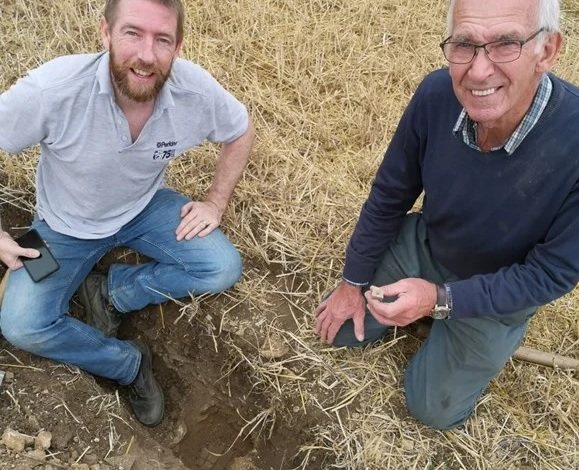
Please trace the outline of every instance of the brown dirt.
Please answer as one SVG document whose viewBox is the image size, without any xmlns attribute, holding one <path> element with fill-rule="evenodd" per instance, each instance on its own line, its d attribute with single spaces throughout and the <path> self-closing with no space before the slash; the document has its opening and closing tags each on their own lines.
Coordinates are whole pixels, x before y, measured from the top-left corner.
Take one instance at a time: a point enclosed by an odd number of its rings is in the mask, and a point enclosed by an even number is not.
<svg viewBox="0 0 579 470">
<path fill-rule="evenodd" d="M 35 437 L 42 430 L 52 432 L 52 444 L 44 456 L 32 454 L 32 444 L 17 453 L 0 444 L 0 468 L 37 469 L 65 468 L 116 469 L 174 469 L 185 468 L 203 470 L 283 469 L 295 466 L 294 455 L 306 440 L 311 418 L 285 422 L 276 415 L 275 404 L 269 403 L 252 382 L 250 370 L 239 360 L 239 350 L 231 347 L 232 341 L 253 349 L 261 342 L 259 328 L 244 328 L 236 333 L 223 332 L 216 337 L 213 325 L 220 323 L 221 298 L 207 299 L 193 318 L 189 317 L 192 303 L 184 310 L 171 301 L 162 307 L 152 306 L 127 318 L 121 327 L 119 338 L 145 340 L 154 352 L 154 368 L 166 394 L 166 417 L 161 425 L 152 429 L 142 426 L 132 417 L 124 391 L 107 380 L 93 377 L 74 368 L 37 357 L 16 349 L 0 337 L 0 369 L 9 372 L 0 389 L 0 419 L 2 430 L 11 429 Z M 29 224 L 30 216 L 22 211 L 4 207 L 3 212 L 3 227 L 23 227 Z M 105 269 L 112 259 L 121 257 L 135 263 L 137 256 L 119 251 L 107 255 L 96 268 Z M 74 297 L 70 314 L 83 318 L 83 308 Z M 249 317 L 242 307 L 231 313 L 241 318 Z M 289 401 L 282 408 L 294 409 Z M 263 419 L 250 422 L 261 413 Z"/>
</svg>

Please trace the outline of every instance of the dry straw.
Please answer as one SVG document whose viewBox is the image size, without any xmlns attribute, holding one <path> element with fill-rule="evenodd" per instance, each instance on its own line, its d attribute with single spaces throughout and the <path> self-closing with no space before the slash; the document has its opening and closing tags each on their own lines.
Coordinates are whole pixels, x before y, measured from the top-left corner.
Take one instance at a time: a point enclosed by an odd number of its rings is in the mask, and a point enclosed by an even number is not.
<svg viewBox="0 0 579 470">
<path fill-rule="evenodd" d="M 397 469 L 403 468 L 510 469 L 577 469 L 579 432 L 577 379 L 570 373 L 514 361 L 508 364 L 481 399 L 473 418 L 461 429 L 445 433 L 432 431 L 414 421 L 405 411 L 401 377 L 406 360 L 419 347 L 419 340 L 401 333 L 390 342 L 362 351 L 336 351 L 319 344 L 312 332 L 312 312 L 321 296 L 333 286 L 341 271 L 344 249 L 383 152 L 415 87 L 426 73 L 444 64 L 436 44 L 444 37 L 446 1 L 438 0 L 235 0 L 230 1 L 188 0 L 184 56 L 203 65 L 248 106 L 258 131 L 254 154 L 224 221 L 225 229 L 246 257 L 247 272 L 238 287 L 220 299 L 205 299 L 229 311 L 218 329 L 222 341 L 229 341 L 252 373 L 252 380 L 270 402 L 277 421 L 312 423 L 312 414 L 318 423 L 298 457 L 302 468 Z M 99 50 L 96 24 L 101 8 L 100 0 L 64 0 L 57 2 L 4 0 L 0 6 L 0 68 L 0 88 L 5 89 L 26 70 L 57 55 Z M 577 291 L 541 309 L 531 325 L 526 344 L 543 350 L 577 358 L 579 335 Z M 171 168 L 169 182 L 191 196 L 202 198 L 210 182 L 217 150 L 209 146 L 191 152 Z M 33 169 L 37 152 L 35 148 L 19 159 L 2 158 L 4 182 L 0 195 L 1 200 L 30 210 L 33 199 Z M 563 30 L 567 39 L 555 72 L 569 80 L 579 84 L 579 11 L 574 0 L 563 1 Z M 290 348 L 288 354 L 276 360 L 259 354 L 261 344 L 273 333 Z M 248 336 L 230 335 L 223 331 L 243 332 L 253 325 L 255 332 Z"/>
</svg>

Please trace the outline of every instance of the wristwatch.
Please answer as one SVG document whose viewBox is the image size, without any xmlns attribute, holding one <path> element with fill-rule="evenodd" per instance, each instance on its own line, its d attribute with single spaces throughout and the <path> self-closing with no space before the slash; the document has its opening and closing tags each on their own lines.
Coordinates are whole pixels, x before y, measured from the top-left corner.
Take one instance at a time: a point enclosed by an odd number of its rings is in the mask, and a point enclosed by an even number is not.
<svg viewBox="0 0 579 470">
<path fill-rule="evenodd" d="M 440 320 L 449 319 L 451 314 L 451 308 L 450 301 L 446 285 L 436 285 L 437 296 L 436 303 L 433 309 L 431 310 L 430 315 L 434 320 Z"/>
</svg>

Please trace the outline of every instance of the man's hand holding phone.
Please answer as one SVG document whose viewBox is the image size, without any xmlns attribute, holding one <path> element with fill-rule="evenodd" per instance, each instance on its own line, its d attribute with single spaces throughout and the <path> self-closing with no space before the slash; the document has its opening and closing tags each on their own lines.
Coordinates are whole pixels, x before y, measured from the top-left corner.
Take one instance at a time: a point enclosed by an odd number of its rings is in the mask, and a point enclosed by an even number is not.
<svg viewBox="0 0 579 470">
<path fill-rule="evenodd" d="M 59 268 L 58 263 L 36 230 L 32 229 L 23 235 L 14 240 L 7 232 L 0 231 L 0 260 L 5 263 L 10 270 L 15 270 L 24 267 L 34 282 L 38 282 L 54 272 Z"/>
<path fill-rule="evenodd" d="M 34 258 L 24 257 L 20 259 L 29 275 L 34 282 L 38 282 L 59 269 L 59 265 L 46 244 L 39 234 L 35 229 L 31 229 L 23 235 L 15 240 L 22 248 L 33 249 L 39 252 L 39 256 Z"/>
<path fill-rule="evenodd" d="M 21 247 L 7 232 L 0 231 L 0 260 L 11 270 L 15 270 L 21 268 L 23 265 L 21 258 L 28 258 L 32 259 L 40 257 L 40 253 L 37 249 Z"/>
</svg>

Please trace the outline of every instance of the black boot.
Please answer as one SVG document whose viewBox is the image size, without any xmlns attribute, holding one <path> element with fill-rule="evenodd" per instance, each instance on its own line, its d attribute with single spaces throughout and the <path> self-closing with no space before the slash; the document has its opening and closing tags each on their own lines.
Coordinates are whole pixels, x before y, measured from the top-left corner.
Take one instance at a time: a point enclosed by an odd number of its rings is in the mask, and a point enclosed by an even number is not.
<svg viewBox="0 0 579 470">
<path fill-rule="evenodd" d="M 138 348 L 142 355 L 139 370 L 135 379 L 129 386 L 129 399 L 134 413 L 139 421 L 143 424 L 151 427 L 156 426 L 161 423 L 164 413 L 164 395 L 160 386 L 154 377 L 152 367 L 152 355 L 148 346 L 142 342 L 136 341 L 131 342 Z"/>
<path fill-rule="evenodd" d="M 107 336 L 116 337 L 121 321 L 121 317 L 119 313 L 113 306 L 109 299 L 107 283 L 107 276 L 103 274 L 93 272 L 89 274 L 80 287 L 78 292 L 79 298 L 85 309 L 86 315 L 86 322 L 90 325 L 100 330 Z"/>
</svg>

